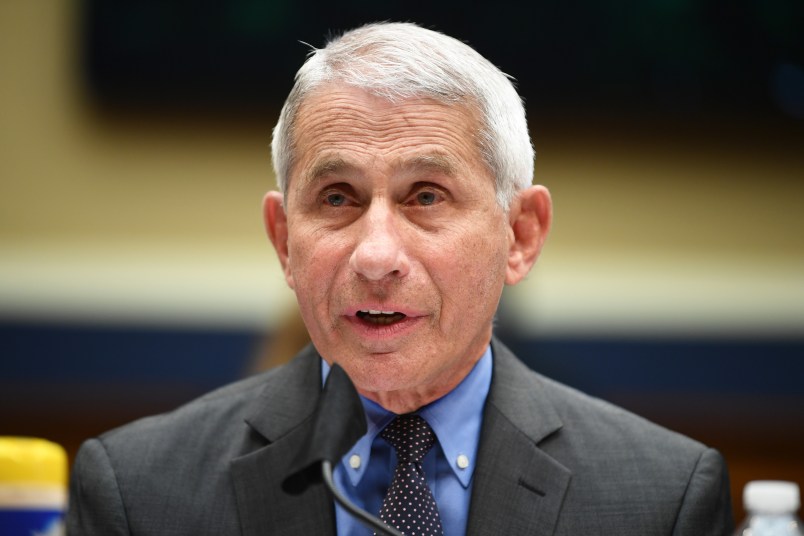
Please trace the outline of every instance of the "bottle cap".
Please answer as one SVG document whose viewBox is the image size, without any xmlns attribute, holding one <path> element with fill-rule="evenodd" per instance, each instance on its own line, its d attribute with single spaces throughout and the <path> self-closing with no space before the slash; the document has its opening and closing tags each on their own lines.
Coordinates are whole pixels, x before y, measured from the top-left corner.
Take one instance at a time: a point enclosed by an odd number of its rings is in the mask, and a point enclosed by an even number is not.
<svg viewBox="0 0 804 536">
<path fill-rule="evenodd" d="M 745 508 L 750 512 L 774 514 L 793 513 L 797 511 L 800 505 L 799 488 L 795 482 L 768 481 L 751 481 L 744 487 L 743 500 Z"/>
<path fill-rule="evenodd" d="M 67 457 L 65 451 L 60 445 L 43 439 L 19 437 L 6 437 L 0 436 L 0 484 L 10 484 L 39 485 L 44 484 L 66 486 L 67 480 Z"/>
</svg>

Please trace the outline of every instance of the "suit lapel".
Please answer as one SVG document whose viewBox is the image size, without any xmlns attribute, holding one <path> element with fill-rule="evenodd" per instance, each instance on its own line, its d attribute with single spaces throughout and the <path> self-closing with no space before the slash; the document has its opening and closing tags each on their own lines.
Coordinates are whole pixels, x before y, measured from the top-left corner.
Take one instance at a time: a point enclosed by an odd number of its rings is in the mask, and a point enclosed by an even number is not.
<svg viewBox="0 0 804 536">
<path fill-rule="evenodd" d="M 334 507 L 323 485 L 312 486 L 301 495 L 292 497 L 281 490 L 281 482 L 300 447 L 307 438 L 312 424 L 311 419 L 320 390 L 320 358 L 311 345 L 290 364 L 280 369 L 266 378 L 266 385 L 260 397 L 256 400 L 246 419 L 252 433 L 243 450 L 244 454 L 231 462 L 231 471 L 243 536 L 262 536 L 274 534 L 335 534 Z"/>
<path fill-rule="evenodd" d="M 562 423 L 549 400 L 544 396 L 538 379 L 501 344 L 496 339 L 491 342 L 494 355 L 494 370 L 492 384 L 486 406 L 477 463 L 475 471 L 468 529 L 469 536 L 508 534 L 529 534 L 548 535 L 553 533 L 571 477 L 571 472 L 539 448 L 539 444 L 561 428 Z"/>
<path fill-rule="evenodd" d="M 571 476 L 571 472 L 540 449 L 539 444 L 560 429 L 562 424 L 549 399 L 543 395 L 538 378 L 495 338 L 492 342 L 494 357 L 493 381 L 485 409 L 467 532 L 469 536 L 489 536 L 503 534 L 553 534 Z M 312 415 L 320 390 L 320 358 L 311 346 L 291 363 L 268 376 L 262 394 L 254 403 L 246 420 L 252 431 L 243 448 L 244 454 L 231 462 L 231 471 L 243 536 L 263 536 L 273 534 L 335 535 L 334 506 L 322 485 L 312 486 L 301 496 L 289 496 L 281 490 L 281 482 L 298 449 L 308 436 Z"/>
</svg>

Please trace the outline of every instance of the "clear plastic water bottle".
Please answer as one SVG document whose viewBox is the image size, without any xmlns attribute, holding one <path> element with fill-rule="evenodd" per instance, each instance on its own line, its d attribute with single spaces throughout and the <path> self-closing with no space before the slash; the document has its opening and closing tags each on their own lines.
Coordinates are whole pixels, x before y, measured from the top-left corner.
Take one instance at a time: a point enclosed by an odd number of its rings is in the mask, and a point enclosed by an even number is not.
<svg viewBox="0 0 804 536">
<path fill-rule="evenodd" d="M 804 536 L 804 526 L 797 516 L 797 512 L 800 506 L 799 486 L 795 483 L 782 481 L 754 481 L 748 483 L 744 489 L 743 496 L 743 503 L 748 512 L 748 516 L 735 532 L 735 536 Z"/>
</svg>

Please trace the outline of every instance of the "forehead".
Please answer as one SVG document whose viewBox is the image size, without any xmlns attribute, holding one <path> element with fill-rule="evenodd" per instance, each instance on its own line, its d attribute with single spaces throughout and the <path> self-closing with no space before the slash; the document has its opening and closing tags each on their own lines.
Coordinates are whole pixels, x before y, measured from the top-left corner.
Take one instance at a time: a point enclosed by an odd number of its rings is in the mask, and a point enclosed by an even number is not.
<svg viewBox="0 0 804 536">
<path fill-rule="evenodd" d="M 479 121 L 474 107 L 460 103 L 445 103 L 429 98 L 416 98 L 392 102 L 357 88 L 340 85 L 329 85 L 314 91 L 303 102 L 298 112 L 294 128 L 295 163 L 290 174 L 294 179 L 308 177 L 310 173 L 338 168 L 372 166 L 390 169 L 408 165 L 433 165 L 458 172 L 463 168 L 484 167 L 479 146 Z"/>
</svg>

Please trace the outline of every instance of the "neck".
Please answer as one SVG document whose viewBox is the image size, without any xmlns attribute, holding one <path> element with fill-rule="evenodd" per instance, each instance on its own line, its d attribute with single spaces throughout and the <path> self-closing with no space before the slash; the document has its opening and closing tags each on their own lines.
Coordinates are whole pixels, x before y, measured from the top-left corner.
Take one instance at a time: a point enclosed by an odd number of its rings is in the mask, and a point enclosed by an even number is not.
<svg viewBox="0 0 804 536">
<path fill-rule="evenodd" d="M 412 388 L 393 391 L 369 391 L 358 389 L 359 393 L 366 398 L 375 402 L 385 409 L 398 415 L 414 412 L 448 394 L 463 381 L 483 355 L 482 351 L 476 358 L 468 362 L 458 370 L 442 381 Z"/>
</svg>

